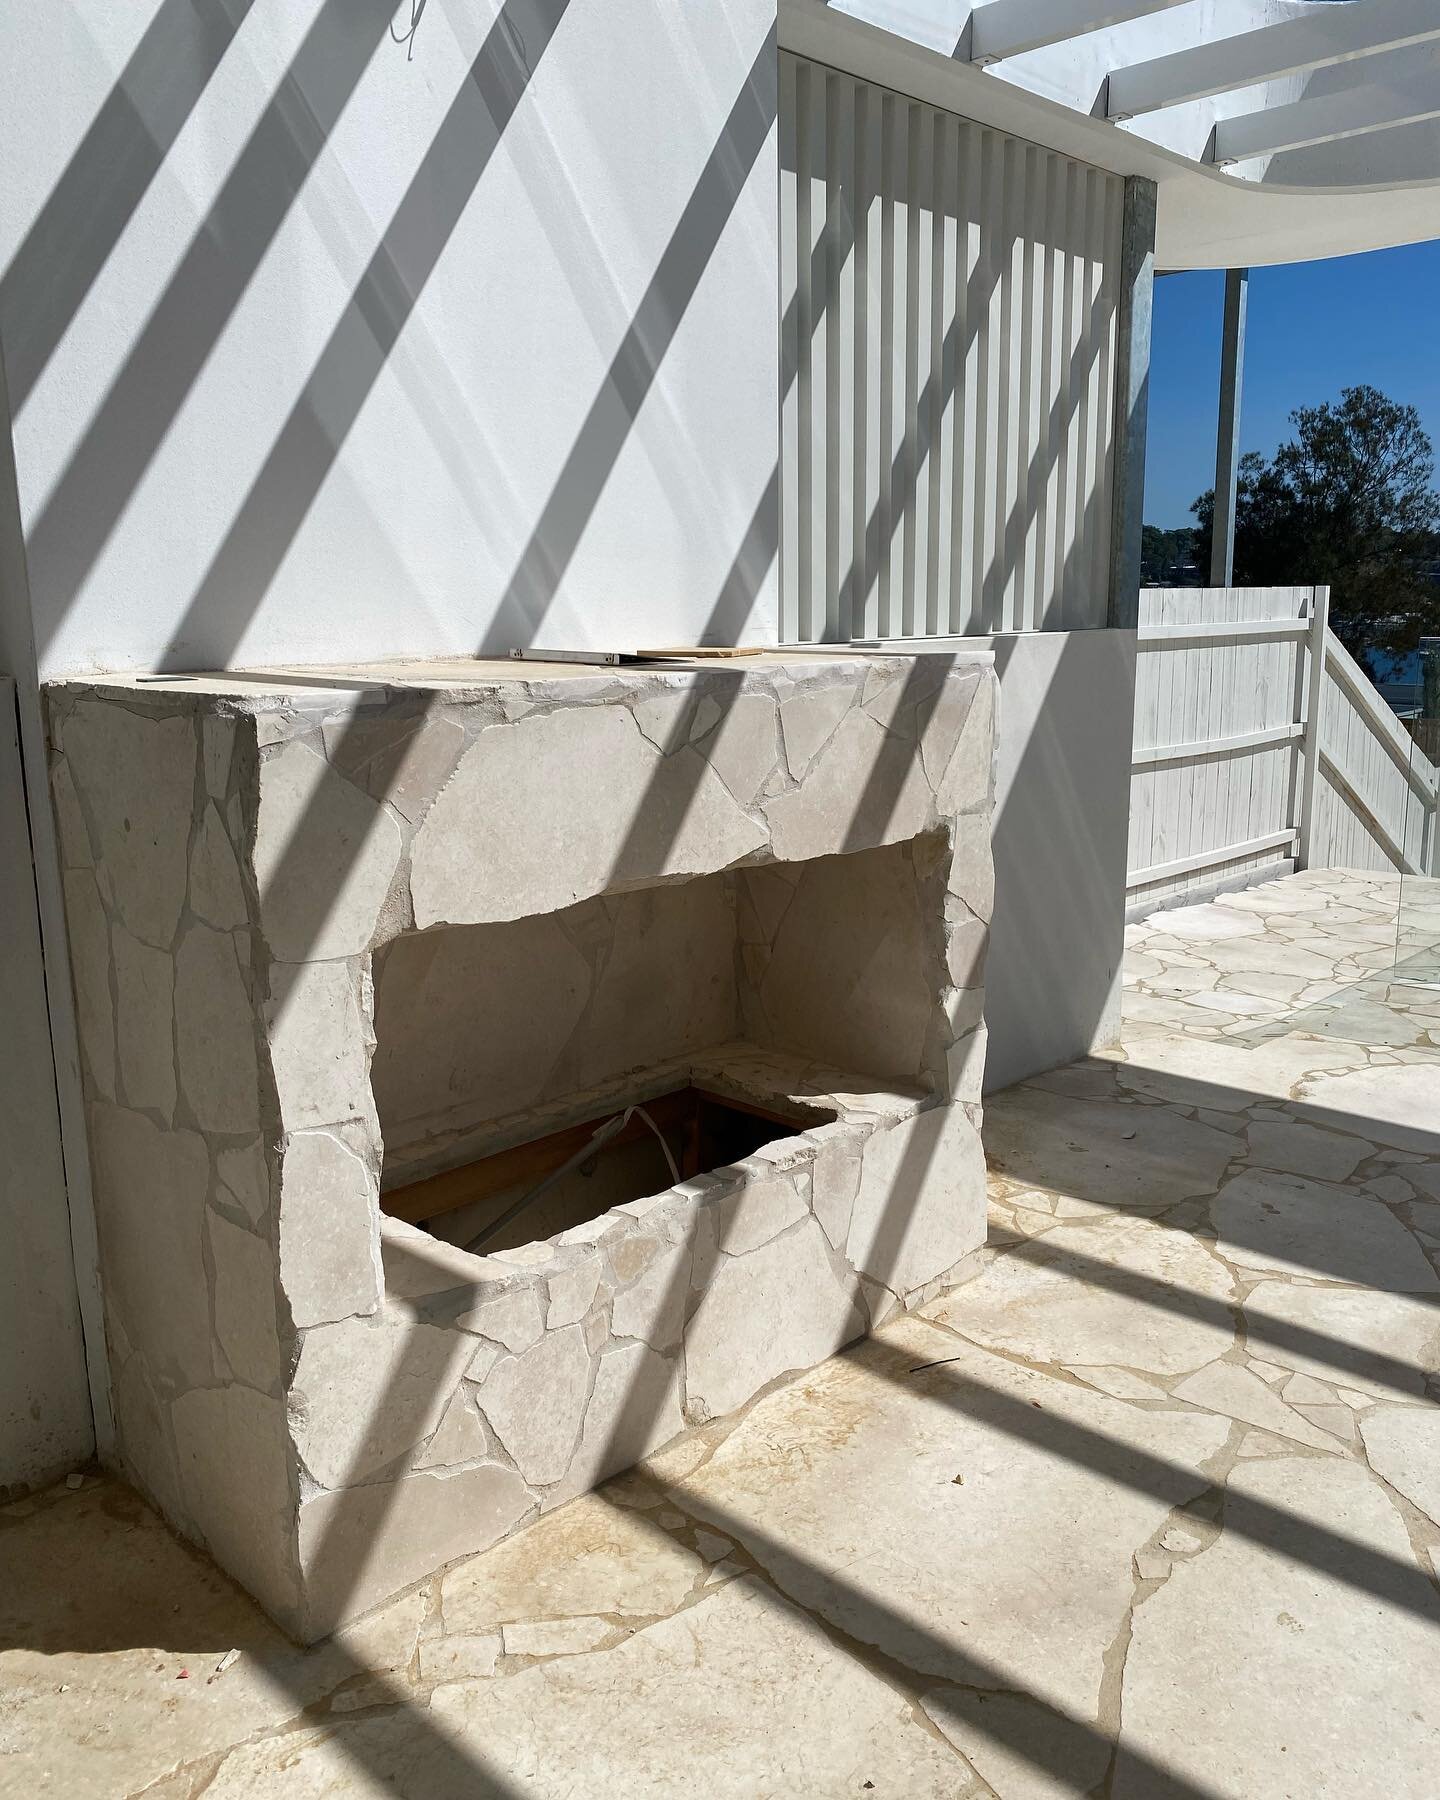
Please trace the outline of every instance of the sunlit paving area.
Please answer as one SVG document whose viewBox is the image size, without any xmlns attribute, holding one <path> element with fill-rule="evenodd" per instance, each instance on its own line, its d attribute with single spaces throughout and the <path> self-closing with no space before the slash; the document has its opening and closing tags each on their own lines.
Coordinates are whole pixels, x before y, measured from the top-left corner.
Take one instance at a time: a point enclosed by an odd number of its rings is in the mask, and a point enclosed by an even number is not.
<svg viewBox="0 0 1440 1800">
<path fill-rule="evenodd" d="M 109 1475 L 21 1500 L 0 1513 L 0 1790 L 17 1796 L 518 1795 L 1157 1796 L 1432 1796 L 1440 1732 L 1440 991 L 1376 981 L 1342 1013 L 1305 1009 L 1384 960 L 1386 877 L 1312 870 L 1131 927 L 1123 1047 L 1017 1085 L 986 1105 L 991 1233 L 952 1288 L 814 1371 L 786 1380 L 485 1554 L 451 1564 L 308 1651 L 296 1650 L 238 1589 Z"/>
</svg>

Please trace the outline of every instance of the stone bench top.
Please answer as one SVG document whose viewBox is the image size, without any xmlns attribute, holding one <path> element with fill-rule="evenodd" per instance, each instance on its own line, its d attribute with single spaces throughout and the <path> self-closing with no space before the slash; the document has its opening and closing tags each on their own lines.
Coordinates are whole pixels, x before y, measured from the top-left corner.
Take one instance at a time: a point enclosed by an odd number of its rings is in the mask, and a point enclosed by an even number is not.
<svg viewBox="0 0 1440 1800">
<path fill-rule="evenodd" d="M 993 666 L 993 651 L 947 644 L 943 651 L 886 650 L 882 647 L 816 646 L 771 650 L 732 659 L 706 658 L 606 665 L 499 658 L 462 658 L 160 674 L 146 672 L 75 674 L 48 682 L 51 691 L 74 690 L 121 698 L 138 694 L 233 701 L 244 711 L 265 711 L 278 707 L 372 704 L 387 695 L 436 692 L 456 701 L 495 693 L 496 689 L 579 682 L 599 683 L 669 675 L 719 677 L 781 673 L 837 663 L 912 663 L 918 656 L 943 655 L 957 666 Z"/>
</svg>

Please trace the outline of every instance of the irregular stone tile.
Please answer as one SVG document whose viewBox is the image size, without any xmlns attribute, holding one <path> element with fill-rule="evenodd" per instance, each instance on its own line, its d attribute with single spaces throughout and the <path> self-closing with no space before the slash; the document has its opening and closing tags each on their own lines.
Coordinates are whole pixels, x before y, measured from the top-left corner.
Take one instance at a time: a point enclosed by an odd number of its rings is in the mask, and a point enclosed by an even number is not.
<svg viewBox="0 0 1440 1800">
<path fill-rule="evenodd" d="M 692 1248 L 687 1239 L 674 1246 L 663 1246 L 651 1238 L 629 1239 L 627 1246 L 630 1250 L 649 1245 L 653 1253 L 641 1274 L 627 1287 L 615 1294 L 611 1309 L 611 1332 L 616 1337 L 639 1338 L 661 1352 L 673 1349 L 679 1342 L 689 1295 Z"/>
<path fill-rule="evenodd" d="M 50 785 L 57 825 L 62 868 L 93 868 L 94 856 L 88 830 L 69 766 L 64 760 L 56 760 L 51 766 Z"/>
<path fill-rule="evenodd" d="M 592 1650 L 613 1634 L 615 1628 L 604 1619 L 580 1616 L 572 1618 L 525 1621 L 505 1625 L 501 1635 L 506 1656 L 540 1656 L 571 1655 Z"/>
<path fill-rule="evenodd" d="M 466 1124 L 534 1106 L 545 1096 L 547 1079 L 583 1016 L 591 994 L 592 969 L 555 916 L 516 921 L 489 931 L 448 930 L 406 935 L 388 945 L 376 960 L 376 1048 L 370 1078 L 389 1141 L 398 1144 L 421 1138 L 457 1110 Z M 576 1087 L 625 1067 L 623 1055 L 603 1071 L 576 1070 Z"/>
<path fill-rule="evenodd" d="M 1371 1468 L 1438 1526 L 1440 1526 L 1440 1409 L 1390 1406 L 1376 1409 L 1359 1421 L 1359 1430 Z"/>
<path fill-rule="evenodd" d="M 79 792 L 88 805 L 96 830 L 97 862 L 111 874 L 120 917 L 133 934 L 158 949 L 171 947 L 186 892 L 187 856 L 198 753 L 194 720 L 184 717 L 155 720 L 110 703 L 80 701 L 64 721 L 62 748 Z"/>
<path fill-rule="evenodd" d="M 813 1221 L 740 1257 L 724 1259 L 703 1294 L 686 1334 L 686 1409 L 702 1419 L 729 1412 L 782 1373 L 812 1366 L 864 1331 L 863 1317 L 831 1266 L 820 1229 Z"/>
<path fill-rule="evenodd" d="M 1161 1108 L 1144 1108 L 1030 1092 L 1022 1088 L 997 1095 L 986 1104 L 985 1145 L 990 1165 L 1014 1179 L 1120 1209 L 1157 1210 L 1192 1195 L 1213 1192 L 1237 1148 L 1231 1136 Z M 1129 1066 L 1119 1069 L 1121 1082 L 1128 1082 Z"/>
<path fill-rule="evenodd" d="M 1440 1601 L 1418 1568 L 1403 1598 L 1359 1597 L 1348 1581 L 1226 1530 L 1205 1554 L 1175 1567 L 1164 1586 L 1136 1610 L 1124 1677 L 1122 1745 L 1113 1784 L 1116 1800 L 1153 1800 L 1155 1763 L 1203 1793 L 1324 1795 L 1421 1800 L 1433 1790 L 1433 1747 L 1440 1729 L 1440 1689 L 1431 1677 Z M 1246 1461 L 1230 1477 L 1231 1504 L 1248 1499 L 1288 1512 L 1392 1559 L 1400 1570 L 1413 1563 L 1408 1538 L 1394 1510 L 1364 1469 L 1355 1463 L 1284 1458 Z M 1132 1742 L 1152 1760 L 1147 1768 L 1126 1752 Z M 1345 1572 L 1364 1583 L 1363 1565 L 1351 1559 Z"/>
<path fill-rule="evenodd" d="M 368 1165 L 333 1132 L 294 1132 L 287 1141 L 282 1168 L 282 1198 L 278 1246 L 280 1280 L 296 1327 L 335 1322 L 355 1314 L 373 1312 L 380 1303 L 381 1289 L 377 1187 Z"/>
<path fill-rule="evenodd" d="M 512 1621 L 600 1614 L 642 1618 L 671 1613 L 691 1594 L 704 1574 L 704 1565 L 697 1555 L 603 1494 L 586 1494 L 485 1554 L 448 1570 L 442 1578 L 442 1604 L 446 1633 L 484 1634 Z"/>
<path fill-rule="evenodd" d="M 1144 1036 L 1143 1044 L 1129 1043 L 1130 1060 L 1117 1066 L 1118 1079 L 1124 1088 L 1180 1104 L 1242 1112 L 1260 1096 L 1288 1099 L 1296 1085 L 1314 1076 L 1317 1068 L 1352 1068 L 1364 1058 L 1364 1052 L 1339 1043 L 1322 1045 L 1311 1039 L 1273 1038 L 1252 1047 L 1204 1040 L 1176 1032 Z M 1314 1123 L 1340 1130 L 1348 1129 L 1347 1119 L 1314 1116 Z M 1371 1138 L 1377 1138 L 1367 1117 L 1363 1125 Z"/>
<path fill-rule="evenodd" d="M 375 1110 L 368 1074 L 366 1046 L 368 1021 L 362 1014 L 357 981 L 349 966 L 338 961 L 271 967 L 271 995 L 267 1011 L 272 1067 L 284 1126 L 291 1131 L 355 1120 L 375 1129 Z"/>
<path fill-rule="evenodd" d="M 476 1635 L 456 1634 L 421 1642 L 419 1649 L 421 1681 L 437 1685 L 449 1681 L 468 1681 L 489 1678 L 494 1672 L 503 1647 L 500 1634 Z"/>
<path fill-rule="evenodd" d="M 80 1040 L 89 1075 L 92 1094 L 106 1100 L 115 1100 L 116 1033 L 110 981 L 110 949 L 107 922 L 94 875 L 89 869 L 67 871 L 63 876 L 66 926 Z"/>
<path fill-rule="evenodd" d="M 491 1453 L 491 1445 L 478 1412 L 474 1391 L 462 1383 L 451 1398 L 439 1424 L 416 1465 L 421 1468 L 441 1467 L 480 1460 Z"/>
<path fill-rule="evenodd" d="M 223 800 L 227 794 L 234 753 L 236 727 L 233 719 L 214 713 L 206 713 L 201 720 L 202 752 L 206 791 L 212 799 Z"/>
<path fill-rule="evenodd" d="M 1232 1283 L 1223 1266 L 1187 1233 L 1136 1221 L 1120 1225 L 1074 1226 L 993 1261 L 979 1275 L 931 1303 L 925 1312 L 977 1343 L 1043 1363 L 1120 1365 L 1135 1371 L 1165 1376 L 1195 1370 L 1223 1355 L 1234 1341 L 1227 1314 L 1216 1310 L 1232 1304 Z"/>
<path fill-rule="evenodd" d="M 302 742 L 293 741 L 268 754 L 260 765 L 258 818 L 252 857 L 259 891 L 262 928 L 273 955 L 282 962 L 342 958 L 368 950 L 401 853 L 401 834 L 395 819 Z"/>
<path fill-rule="evenodd" d="M 307 1586 L 303 1613 L 288 1622 L 303 1641 L 310 1641 L 448 1562 L 486 1549 L 508 1534 L 534 1505 L 533 1498 L 515 1470 L 489 1462 L 459 1471 L 416 1471 L 400 1479 L 320 1494 L 301 1503 L 299 1511 L 299 1552 Z"/>
<path fill-rule="evenodd" d="M 741 1256 L 771 1240 L 807 1216 L 809 1208 L 793 1177 L 784 1173 L 748 1180 L 720 1200 L 717 1206 L 717 1229 L 719 1245 L 727 1255 Z"/>
<path fill-rule="evenodd" d="M 191 856 L 188 893 L 191 910 L 206 923 L 218 929 L 229 930 L 245 926 L 248 918 L 248 908 L 236 857 L 218 810 L 212 801 L 204 807 Z"/>
<path fill-rule="evenodd" d="M 217 1149 L 215 1153 L 215 1163 L 221 1198 L 229 1201 L 239 1207 L 251 1224 L 258 1224 L 268 1211 L 270 1202 L 269 1172 L 262 1140 L 257 1137 L 250 1145 Z"/>
<path fill-rule="evenodd" d="M 545 1322 L 547 1329 L 554 1330 L 582 1319 L 594 1301 L 600 1277 L 600 1263 L 598 1258 L 590 1258 L 551 1277 L 547 1284 L 548 1309 Z"/>
<path fill-rule="evenodd" d="M 1267 1171 L 1248 1171 L 1231 1179 L 1218 1193 L 1210 1208 L 1219 1254 L 1243 1267 L 1338 1280 L 1393 1292 L 1440 1293 L 1440 1282 L 1413 1237 L 1381 1203 L 1347 1190 Z"/>
<path fill-rule="evenodd" d="M 251 1734 L 274 1730 L 324 1694 L 339 1679 L 334 1658 L 300 1656 L 255 1604 L 204 1555 L 177 1536 L 133 1492 L 109 1476 L 93 1481 L 0 1533 L 0 1685 L 4 1698 L 4 1749 L 0 1788 L 14 1799 L 62 1791 L 69 1800 L 108 1800 L 152 1787 L 177 1767 L 219 1754 Z M 207 1678 L 229 1648 L 242 1651 L 238 1661 L 212 1684 Z M 189 1683 L 175 1680 L 180 1667 L 193 1671 Z"/>
<path fill-rule="evenodd" d="M 717 1587 L 695 1607 L 637 1633 L 613 1650 L 564 1658 L 482 1686 L 456 1685 L 438 1689 L 433 1706 L 442 1727 L 536 1796 L 562 1792 L 579 1769 L 594 1771 L 601 1785 L 635 1800 L 669 1800 L 684 1794 L 748 1800 L 761 1792 L 858 1794 L 867 1779 L 918 1800 L 958 1800 L 975 1790 L 964 1769 L 912 1715 L 904 1697 L 826 1641 L 801 1614 L 747 1578 Z M 806 1704 L 797 1710 L 792 1697 L 803 1690 Z"/>
<path fill-rule="evenodd" d="M 1172 1390 L 1174 1396 L 1318 1449 L 1333 1448 L 1328 1437 L 1294 1412 L 1263 1381 L 1238 1364 L 1222 1361 L 1211 1364 L 1180 1381 Z"/>
<path fill-rule="evenodd" d="M 749 808 L 756 803 L 762 787 L 780 758 L 776 700 L 765 694 L 744 694 L 728 699 L 716 731 L 700 744 L 701 752 L 739 805 Z"/>
<path fill-rule="evenodd" d="M 266 1393 L 277 1389 L 282 1374 L 276 1322 L 274 1262 L 270 1244 L 212 1212 L 208 1220 L 209 1245 L 214 1272 L 214 1326 L 217 1340 L 235 1378 Z"/>
<path fill-rule="evenodd" d="M 174 1401 L 171 1412 L 182 1495 L 195 1530 L 217 1561 L 282 1622 L 293 1615 L 296 1596 L 290 1462 L 287 1452 L 284 1405 L 278 1400 L 233 1383 L 224 1387 L 191 1390 Z"/>
<path fill-rule="evenodd" d="M 382 1316 L 313 1327 L 304 1335 L 291 1384 L 290 1411 L 292 1437 L 308 1471 L 322 1487 L 336 1488 L 363 1482 L 434 1432 L 474 1347 L 464 1334 Z"/>
<path fill-rule="evenodd" d="M 808 1053 L 839 1068 L 881 1069 L 904 1077 L 920 1070 L 936 1001 L 917 876 L 909 857 L 893 848 L 887 853 L 858 856 L 822 856 L 804 865 L 757 987 L 761 1007 L 779 1042 L 802 1042 Z"/>
<path fill-rule="evenodd" d="M 236 1134 L 256 1131 L 259 1121 L 255 1025 L 248 988 L 231 935 L 192 923 L 176 952 L 174 997 L 176 1065 L 184 1098 L 196 1122 L 205 1130 Z"/>
<path fill-rule="evenodd" d="M 1263 1348 L 1268 1360 L 1325 1380 L 1343 1379 L 1347 1385 L 1379 1394 L 1392 1392 L 1407 1395 L 1422 1392 L 1428 1375 L 1440 1368 L 1440 1318 L 1431 1302 L 1396 1294 L 1375 1293 L 1360 1288 L 1326 1287 L 1264 1280 L 1252 1289 L 1243 1303 L 1252 1347 Z M 1302 1348 L 1287 1340 L 1292 1329 Z M 1306 1333 L 1320 1340 L 1312 1346 Z"/>
<path fill-rule="evenodd" d="M 539 1340 L 544 1328 L 538 1289 L 533 1283 L 523 1283 L 459 1316 L 456 1322 L 463 1329 L 499 1343 L 514 1354 L 522 1353 Z"/>
<path fill-rule="evenodd" d="M 779 710 L 786 758 L 792 777 L 797 781 L 803 780 L 816 756 L 855 702 L 856 692 L 853 684 L 839 685 L 804 691 L 782 702 Z"/>
<path fill-rule="evenodd" d="M 1328 1405 L 1333 1403 L 1335 1395 L 1332 1387 L 1306 1374 L 1291 1374 L 1284 1384 L 1283 1392 L 1291 1404 Z"/>
<path fill-rule="evenodd" d="M 1365 1184 L 1368 1191 L 1383 1201 L 1393 1204 L 1402 1204 L 1412 1199 L 1414 1191 L 1408 1183 L 1394 1176 L 1385 1176 Z"/>
<path fill-rule="evenodd" d="M 922 758 L 942 814 L 963 814 L 988 806 L 992 798 L 995 743 L 994 722 L 996 683 L 983 672 L 975 682 L 946 681 L 937 693 L 928 717 L 922 724 L 920 740 Z"/>
<path fill-rule="evenodd" d="M 417 926 L 501 920 L 559 909 L 638 876 L 696 874 L 726 867 L 765 844 L 765 832 L 746 817 L 700 754 L 689 747 L 662 759 L 623 708 L 569 708 L 480 731 L 418 829 L 412 849 L 412 888 Z M 580 788 L 569 778 L 576 766 L 604 767 L 606 780 Z"/>
<path fill-rule="evenodd" d="M 801 785 L 771 799 L 766 808 L 776 857 L 792 862 L 833 853 L 837 840 L 856 850 L 910 838 L 932 826 L 938 814 L 916 746 L 891 735 L 861 710 L 849 711 L 809 767 Z"/>
<path fill-rule="evenodd" d="M 141 1114 L 99 1103 L 90 1109 L 92 1162 L 98 1226 L 105 1260 L 107 1318 L 120 1321 L 128 1340 L 144 1353 L 153 1372 L 170 1383 L 172 1391 L 211 1380 L 213 1366 L 207 1280 L 202 1251 L 202 1230 L 211 1170 L 204 1140 L 192 1132 L 162 1131 Z"/>
<path fill-rule="evenodd" d="M 1256 938 L 1265 936 L 1264 921 L 1235 910 L 1221 901 L 1174 908 L 1164 912 L 1162 929 L 1165 937 L 1178 940 L 1205 943 L 1237 938 Z"/>
<path fill-rule="evenodd" d="M 913 1318 L 886 1325 L 876 1343 L 778 1390 L 750 1409 L 704 1466 L 682 1484 L 686 1511 L 733 1535 L 790 1599 L 918 1673 L 965 1685 L 1021 1687 L 1084 1717 L 1096 1715 L 1105 1652 L 1131 1606 L 1133 1550 L 1164 1526 L 1172 1508 L 1202 1492 L 1212 1479 L 1199 1466 L 1227 1439 L 1229 1423 L 1201 1413 L 1140 1409 L 986 1355 Z M 1154 1488 L 1133 1478 L 1133 1451 L 1161 1459 L 1172 1469 Z M 1076 1431 L 1095 1453 L 1074 1455 Z M 944 1358 L 945 1366 L 909 1373 Z"/>
<path fill-rule="evenodd" d="M 498 1363 L 486 1380 L 480 1399 L 487 1421 L 528 1482 L 547 1486 L 565 1476 L 579 1435 L 587 1401 L 591 1359 L 581 1329 L 573 1326 L 546 1333 L 529 1351 Z"/>
<path fill-rule="evenodd" d="M 351 715 L 338 728 L 326 727 L 324 734 L 327 757 L 333 767 L 378 800 L 386 800 L 407 820 L 415 824 L 451 773 L 464 745 L 464 730 L 457 720 L 440 715 L 405 717 Z"/>
<path fill-rule="evenodd" d="M 1284 1123 L 1255 1123 L 1250 1126 L 1247 1136 L 1250 1161 L 1278 1171 L 1342 1183 L 1350 1176 L 1361 1161 L 1374 1154 L 1374 1146 L 1360 1138 L 1326 1131 L 1288 1120 Z"/>
<path fill-rule="evenodd" d="M 983 1242 L 986 1195 L 984 1156 L 978 1135 L 962 1106 L 932 1108 L 870 1135 L 864 1142 L 859 1189 L 854 1202 L 845 1255 L 858 1271 L 903 1296 L 950 1271 Z"/>
<path fill-rule="evenodd" d="M 176 1094 L 174 1020 L 174 990 L 175 964 L 169 953 L 146 945 L 118 924 L 112 928 L 111 941 L 116 990 L 116 1037 L 120 1073 L 129 1105 L 159 1112 L 167 1123 L 173 1118 Z"/>
<path fill-rule="evenodd" d="M 598 967 L 583 1031 L 554 1052 L 546 1093 L 597 1084 L 627 1070 L 705 1049 L 736 1035 L 738 1023 L 733 944 L 735 927 L 730 895 L 721 881 L 698 881 L 608 896 L 602 905 L 607 921 L 593 951 Z M 517 1012 L 523 1010 L 540 984 L 528 975 L 515 994 Z M 516 1025 L 515 1043 L 525 1044 L 530 1030 Z"/>
<path fill-rule="evenodd" d="M 1356 1435 L 1355 1428 L 1351 1415 L 1343 1405 L 1322 1406 L 1318 1405 L 1297 1406 L 1297 1411 L 1317 1427 L 1342 1443 L 1354 1443 Z"/>
<path fill-rule="evenodd" d="M 677 1365 L 639 1341 L 607 1350 L 599 1356 L 582 1437 L 559 1495 L 563 1499 L 584 1491 L 609 1475 L 628 1468 L 676 1437 L 686 1426 L 680 1403 L 680 1383 Z"/>
<path fill-rule="evenodd" d="M 1365 1069 L 1337 1075 L 1316 1076 L 1301 1085 L 1307 1116 L 1313 1115 L 1318 1123 L 1332 1123 L 1344 1129 L 1351 1120 L 1361 1123 L 1366 1135 L 1375 1142 L 1434 1156 L 1440 1153 L 1440 1062 L 1390 1068 Z"/>
</svg>

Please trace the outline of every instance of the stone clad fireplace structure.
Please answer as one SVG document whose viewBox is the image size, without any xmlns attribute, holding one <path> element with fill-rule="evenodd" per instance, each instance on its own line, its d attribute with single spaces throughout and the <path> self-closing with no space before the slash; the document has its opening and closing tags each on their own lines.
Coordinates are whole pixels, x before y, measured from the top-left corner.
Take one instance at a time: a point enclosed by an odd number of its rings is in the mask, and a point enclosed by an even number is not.
<svg viewBox="0 0 1440 1800">
<path fill-rule="evenodd" d="M 984 1178 L 978 1137 L 996 682 L 988 654 L 895 656 L 807 651 L 656 668 L 476 663 L 58 683 L 48 693 L 52 770 L 81 1033 L 119 1457 L 128 1475 L 298 1637 L 312 1639 L 455 1557 L 479 1550 L 935 1291 L 983 1239 Z M 474 1253 L 462 1247 L 519 1201 L 517 1216 Z M 587 1154 L 592 1132 L 623 1117 L 623 1129 Z"/>
</svg>

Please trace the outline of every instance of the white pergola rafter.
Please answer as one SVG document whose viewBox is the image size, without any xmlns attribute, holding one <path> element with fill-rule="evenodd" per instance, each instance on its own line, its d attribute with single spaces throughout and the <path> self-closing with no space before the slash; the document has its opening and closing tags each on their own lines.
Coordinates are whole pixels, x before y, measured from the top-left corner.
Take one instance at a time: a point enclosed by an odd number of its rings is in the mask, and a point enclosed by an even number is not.
<svg viewBox="0 0 1440 1800">
<path fill-rule="evenodd" d="M 988 64 L 1161 12 L 1188 2 L 1184 0 L 988 0 L 972 9 L 958 55 L 965 61 Z"/>
<path fill-rule="evenodd" d="M 1349 4 L 1327 6 L 1320 11 L 1111 70 L 1107 80 L 1105 110 L 1108 119 L 1122 120 L 1246 87 L 1422 43 L 1440 40 L 1440 0 L 1350 0 Z"/>
<path fill-rule="evenodd" d="M 1440 71 L 1402 82 L 1360 83 L 1326 94 L 1217 121 L 1207 159 L 1220 165 L 1358 136 L 1397 126 L 1440 117 Z"/>
</svg>

